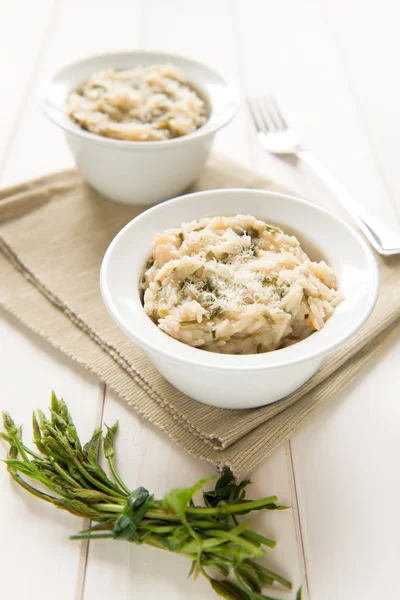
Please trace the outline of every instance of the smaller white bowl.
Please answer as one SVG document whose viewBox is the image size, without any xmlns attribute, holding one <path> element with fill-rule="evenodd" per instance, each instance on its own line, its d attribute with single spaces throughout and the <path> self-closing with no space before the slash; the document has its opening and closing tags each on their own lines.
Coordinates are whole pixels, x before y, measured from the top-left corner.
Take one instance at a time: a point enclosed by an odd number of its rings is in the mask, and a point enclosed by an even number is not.
<svg viewBox="0 0 400 600">
<path fill-rule="evenodd" d="M 225 408 L 238 409 L 251 408 L 271 403 L 286 396 L 304 384 L 318 369 L 329 353 L 340 346 L 362 326 L 374 308 L 379 288 L 379 273 L 375 259 L 370 249 L 357 232 L 332 214 L 310 203 L 291 196 L 259 190 L 230 189 L 201 192 L 180 197 L 147 210 L 127 224 L 112 241 L 103 260 L 100 279 L 102 296 L 109 313 L 122 330 L 145 350 L 153 363 L 169 382 L 191 397 L 204 403 Z M 275 351 L 254 355 L 230 355 L 218 354 L 191 347 L 174 339 L 159 329 L 145 313 L 141 301 L 139 287 L 146 263 L 150 255 L 154 236 L 166 229 L 177 227 L 183 222 L 210 216 L 227 216 L 236 214 L 249 214 L 282 227 L 285 231 L 295 234 L 310 257 L 316 260 L 324 259 L 334 270 L 345 298 L 321 331 L 292 346 Z"/>
<path fill-rule="evenodd" d="M 151 205 L 172 197 L 184 191 L 199 175 L 209 154 L 214 137 L 217 131 L 229 123 L 238 110 L 239 102 L 235 92 L 219 74 L 207 66 L 180 56 L 158 52 L 134 51 L 107 54 L 86 58 L 62 68 L 39 87 L 39 103 L 45 115 L 64 130 L 67 142 L 78 167 L 89 184 L 101 194 L 114 201 L 131 204 Z M 209 118 L 205 125 L 190 134 L 164 141 L 147 141 L 143 142 L 112 139 L 85 131 L 66 114 L 66 107 L 69 94 L 97 71 L 106 67 L 125 69 L 139 65 L 146 66 L 169 62 L 180 68 L 189 82 L 202 94 L 208 104 Z"/>
</svg>

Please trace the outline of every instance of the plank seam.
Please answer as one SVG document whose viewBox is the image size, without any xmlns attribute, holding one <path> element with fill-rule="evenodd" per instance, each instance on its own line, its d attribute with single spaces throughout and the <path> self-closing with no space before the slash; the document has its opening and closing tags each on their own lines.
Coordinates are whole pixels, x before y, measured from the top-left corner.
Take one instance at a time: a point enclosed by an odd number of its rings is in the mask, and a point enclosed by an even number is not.
<svg viewBox="0 0 400 600">
<path fill-rule="evenodd" d="M 86 583 L 86 579 L 88 567 L 90 546 L 90 540 L 86 540 L 86 544 L 82 550 L 80 563 L 80 575 L 77 588 L 76 600 L 84 600 Z M 99 414 L 96 420 L 96 428 L 103 426 L 104 411 L 105 407 L 106 385 L 103 383 L 99 383 Z M 91 519 L 84 520 L 84 529 L 91 527 L 92 523 Z"/>
<path fill-rule="evenodd" d="M 305 586 L 308 599 L 311 600 L 311 597 L 307 565 L 305 546 L 305 542 L 302 524 L 298 490 L 296 480 L 295 468 L 294 463 L 291 442 L 290 438 L 285 446 L 290 482 L 292 493 L 292 497 L 295 501 L 295 507 L 292 507 L 293 519 L 295 525 L 297 545 L 299 556 L 301 569 L 304 574 Z"/>
</svg>

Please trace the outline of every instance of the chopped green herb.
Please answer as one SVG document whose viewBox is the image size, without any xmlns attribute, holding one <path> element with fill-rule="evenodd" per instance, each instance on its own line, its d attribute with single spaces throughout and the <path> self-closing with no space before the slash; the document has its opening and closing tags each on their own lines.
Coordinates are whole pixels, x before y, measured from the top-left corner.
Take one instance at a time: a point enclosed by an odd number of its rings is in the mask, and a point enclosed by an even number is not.
<svg viewBox="0 0 400 600">
<path fill-rule="evenodd" d="M 271 275 L 267 275 L 263 276 L 262 281 L 262 285 L 272 284 L 276 284 L 278 279 L 278 274 L 269 274 Z"/>
<path fill-rule="evenodd" d="M 183 303 L 184 297 L 184 288 L 183 288 L 179 291 L 178 296 L 177 304 L 180 305 Z"/>
<path fill-rule="evenodd" d="M 215 291 L 215 287 L 213 283 L 210 279 L 206 279 L 203 283 L 202 286 L 202 290 L 204 291 L 213 292 Z"/>
<path fill-rule="evenodd" d="M 183 232 L 179 232 L 178 237 L 179 237 L 181 242 L 185 241 L 184 240 L 184 236 Z"/>
<path fill-rule="evenodd" d="M 215 306 L 210 312 L 210 318 L 217 317 L 221 316 L 223 312 L 223 308 L 220 306 Z"/>
<path fill-rule="evenodd" d="M 159 318 L 157 309 L 155 307 L 152 311 L 151 316 L 152 320 L 156 323 L 158 323 L 158 318 Z"/>
<path fill-rule="evenodd" d="M 153 266 L 154 262 L 153 258 L 149 258 L 146 264 L 146 270 L 149 269 Z"/>
<path fill-rule="evenodd" d="M 216 337 L 216 329 L 214 328 L 213 327 L 211 331 L 212 335 L 212 338 L 215 339 Z"/>
<path fill-rule="evenodd" d="M 269 225 L 265 225 L 265 231 L 266 231 L 270 233 L 282 233 L 282 230 L 280 228 L 273 226 Z"/>
<path fill-rule="evenodd" d="M 260 236 L 259 235 L 258 231 L 252 228 L 249 228 L 247 234 L 247 235 L 251 236 L 252 240 L 255 239 L 256 239 Z"/>
<path fill-rule="evenodd" d="M 161 130 L 162 129 L 168 129 L 169 127 L 169 120 L 165 120 L 158 123 L 159 124 L 154 125 L 155 129 Z"/>
</svg>

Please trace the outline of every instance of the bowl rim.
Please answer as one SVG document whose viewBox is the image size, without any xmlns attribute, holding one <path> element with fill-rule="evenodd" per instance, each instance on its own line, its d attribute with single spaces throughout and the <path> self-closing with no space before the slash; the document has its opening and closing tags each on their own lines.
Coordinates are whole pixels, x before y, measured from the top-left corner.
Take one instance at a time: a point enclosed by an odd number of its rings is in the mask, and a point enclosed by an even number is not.
<svg viewBox="0 0 400 600">
<path fill-rule="evenodd" d="M 282 368 L 323 357 L 342 344 L 356 333 L 368 319 L 376 303 L 379 291 L 379 268 L 371 248 L 356 230 L 331 212 L 308 201 L 292 195 L 265 190 L 238 188 L 220 189 L 202 191 L 180 196 L 149 208 L 127 223 L 112 240 L 103 258 L 100 273 L 100 288 L 103 301 L 111 317 L 124 332 L 146 350 L 181 363 L 195 365 L 199 368 L 215 370 L 225 370 L 254 371 Z M 371 280 L 368 303 L 363 312 L 346 334 L 337 337 L 333 334 L 331 341 L 320 347 L 306 353 L 302 352 L 303 345 L 315 337 L 311 336 L 292 346 L 275 351 L 258 354 L 243 355 L 223 354 L 209 352 L 193 347 L 173 338 L 158 328 L 145 313 L 141 304 L 143 314 L 153 328 L 156 343 L 150 342 L 128 326 L 115 308 L 107 280 L 107 273 L 111 256 L 122 238 L 129 233 L 130 229 L 137 226 L 141 220 L 155 214 L 162 207 L 181 203 L 190 198 L 199 198 L 209 195 L 216 195 L 229 193 L 238 194 L 243 192 L 293 201 L 309 207 L 327 216 L 347 231 L 361 248 L 366 258 L 367 270 Z M 274 355 L 275 360 L 262 362 L 262 358 Z M 336 318 L 334 313 L 330 320 Z"/>
<path fill-rule="evenodd" d="M 88 55 L 83 58 L 67 63 L 53 72 L 39 83 L 37 94 L 37 100 L 42 113 L 52 122 L 67 132 L 94 142 L 125 150 L 140 149 L 158 149 L 167 148 L 174 144 L 184 144 L 213 133 L 226 126 L 236 115 L 240 107 L 240 95 L 236 87 L 222 76 L 219 71 L 200 61 L 194 60 L 183 55 L 155 50 L 138 50 L 133 50 L 106 52 L 98 54 Z M 224 108 L 221 117 L 214 122 L 210 119 L 201 127 L 188 134 L 165 140 L 140 141 L 109 138 L 83 129 L 72 120 L 68 115 L 52 105 L 49 100 L 49 93 L 57 78 L 64 73 L 74 67 L 85 67 L 88 63 L 98 60 L 132 56 L 137 58 L 143 56 L 164 56 L 166 60 L 175 61 L 173 60 L 183 61 L 189 65 L 203 69 L 217 78 L 226 89 L 229 101 Z"/>
</svg>

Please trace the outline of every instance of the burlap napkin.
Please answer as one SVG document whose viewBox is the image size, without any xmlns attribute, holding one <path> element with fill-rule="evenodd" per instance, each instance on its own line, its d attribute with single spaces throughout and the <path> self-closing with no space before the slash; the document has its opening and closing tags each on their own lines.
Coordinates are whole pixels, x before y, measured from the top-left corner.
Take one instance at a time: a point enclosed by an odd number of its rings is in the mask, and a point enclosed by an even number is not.
<svg viewBox="0 0 400 600">
<path fill-rule="evenodd" d="M 210 461 L 219 469 L 229 465 L 239 478 L 248 473 L 317 411 L 333 399 L 334 395 L 355 378 L 367 361 L 371 360 L 383 345 L 389 343 L 388 334 L 395 335 L 399 333 L 400 297 L 400 256 L 380 260 L 381 290 L 376 309 L 366 325 L 339 351 L 331 357 L 313 378 L 294 394 L 274 404 L 257 409 L 239 411 L 210 408 L 183 395 L 166 382 L 153 367 L 142 350 L 128 339 L 113 323 L 103 306 L 99 290 L 99 271 L 102 258 L 109 243 L 122 226 L 140 212 L 139 208 L 115 204 L 102 198 L 87 186 L 76 171 L 66 171 L 4 190 L 0 194 L 0 304 L 29 327 L 109 385 L 140 414 L 163 430 L 176 442 L 194 456 Z M 222 187 L 250 187 L 283 190 L 270 181 L 221 158 L 213 157 L 196 186 L 195 190 Z"/>
</svg>

